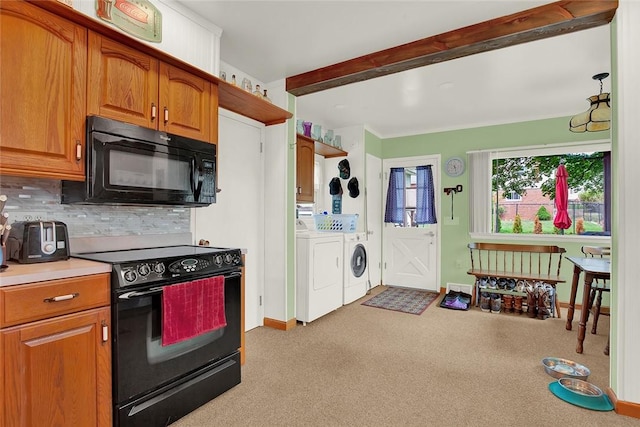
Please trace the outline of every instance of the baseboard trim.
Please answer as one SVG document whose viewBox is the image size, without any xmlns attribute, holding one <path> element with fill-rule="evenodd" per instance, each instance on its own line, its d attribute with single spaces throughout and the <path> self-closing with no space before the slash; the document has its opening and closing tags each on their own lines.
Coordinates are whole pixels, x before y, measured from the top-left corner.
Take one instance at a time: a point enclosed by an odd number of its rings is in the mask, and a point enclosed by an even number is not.
<svg viewBox="0 0 640 427">
<path fill-rule="evenodd" d="M 569 308 L 569 303 L 567 302 L 559 302 L 559 306 L 563 308 Z M 574 310 L 581 310 L 582 308 L 581 304 L 577 304 L 574 306 Z"/>
<path fill-rule="evenodd" d="M 264 326 L 280 330 L 287 331 L 293 329 L 297 323 L 295 318 L 289 320 L 285 322 L 285 321 L 278 320 L 269 318 L 264 318 L 263 322 Z"/>
<path fill-rule="evenodd" d="M 629 402 L 617 400 L 615 407 L 616 414 L 632 417 L 640 420 L 640 404 Z"/>
</svg>

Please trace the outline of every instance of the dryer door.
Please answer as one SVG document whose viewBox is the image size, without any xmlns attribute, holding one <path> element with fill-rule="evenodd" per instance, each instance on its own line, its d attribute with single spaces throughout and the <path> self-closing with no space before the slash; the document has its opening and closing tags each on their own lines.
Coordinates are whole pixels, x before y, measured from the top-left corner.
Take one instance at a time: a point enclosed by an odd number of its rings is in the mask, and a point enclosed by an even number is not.
<svg viewBox="0 0 640 427">
<path fill-rule="evenodd" d="M 364 245 L 359 243 L 354 248 L 350 263 L 352 274 L 357 278 L 361 277 L 365 273 L 367 265 L 367 254 Z"/>
</svg>

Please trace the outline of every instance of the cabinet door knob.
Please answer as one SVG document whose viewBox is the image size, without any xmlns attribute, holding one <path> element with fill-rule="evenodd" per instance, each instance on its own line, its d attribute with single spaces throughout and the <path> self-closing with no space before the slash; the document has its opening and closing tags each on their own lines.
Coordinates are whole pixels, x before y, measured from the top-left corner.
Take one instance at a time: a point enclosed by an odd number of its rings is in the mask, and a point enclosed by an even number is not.
<svg viewBox="0 0 640 427">
<path fill-rule="evenodd" d="M 153 104 L 152 102 L 151 107 L 151 121 L 153 121 L 156 119 L 157 113 L 157 108 L 154 102 Z"/>
<path fill-rule="evenodd" d="M 109 333 L 108 326 L 106 322 L 107 321 L 102 320 L 101 324 L 102 330 L 102 342 L 103 344 L 109 341 Z"/>
<path fill-rule="evenodd" d="M 76 161 L 80 161 L 82 158 L 82 145 L 80 140 L 76 140 Z"/>
<path fill-rule="evenodd" d="M 169 112 L 167 107 L 164 107 L 164 120 L 165 126 L 168 123 L 169 119 Z"/>
</svg>

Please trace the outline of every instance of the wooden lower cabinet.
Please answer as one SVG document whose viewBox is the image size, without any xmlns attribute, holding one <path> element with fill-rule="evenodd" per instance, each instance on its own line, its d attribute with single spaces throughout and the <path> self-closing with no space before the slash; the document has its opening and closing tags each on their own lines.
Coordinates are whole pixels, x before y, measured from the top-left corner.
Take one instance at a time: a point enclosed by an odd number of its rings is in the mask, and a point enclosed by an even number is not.
<svg viewBox="0 0 640 427">
<path fill-rule="evenodd" d="M 0 287 L 0 427 L 106 427 L 112 425 L 111 372 L 111 340 L 110 273 L 99 273 L 17 285 Z"/>
<path fill-rule="evenodd" d="M 26 324 L 2 330 L 0 334 L 0 348 L 3 370 L 0 391 L 3 402 L 2 425 L 7 427 L 102 426 L 112 426 L 111 383 L 111 349 L 109 336 L 103 336 L 104 327 L 110 334 L 110 307 L 104 307 Z"/>
</svg>

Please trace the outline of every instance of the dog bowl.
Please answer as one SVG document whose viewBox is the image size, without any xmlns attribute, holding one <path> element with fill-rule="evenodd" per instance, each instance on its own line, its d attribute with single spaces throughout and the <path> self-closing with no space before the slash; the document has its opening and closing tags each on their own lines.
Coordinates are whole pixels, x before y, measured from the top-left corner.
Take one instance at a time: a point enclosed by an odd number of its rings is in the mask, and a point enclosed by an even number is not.
<svg viewBox="0 0 640 427">
<path fill-rule="evenodd" d="M 574 378 L 562 378 L 557 381 L 562 387 L 571 392 L 582 396 L 589 397 L 599 397 L 603 395 L 602 390 L 596 386 L 586 381 Z"/>
<path fill-rule="evenodd" d="M 552 357 L 548 357 L 541 360 L 547 374 L 557 379 L 566 378 L 572 378 L 586 381 L 591 371 L 586 367 L 575 362 L 565 359 Z"/>
<path fill-rule="evenodd" d="M 564 401 L 577 406 L 587 409 L 599 411 L 612 411 L 614 407 L 607 395 L 603 393 L 601 389 L 594 385 L 585 381 L 573 378 L 561 378 L 549 384 L 549 389 L 555 396 Z"/>
</svg>

